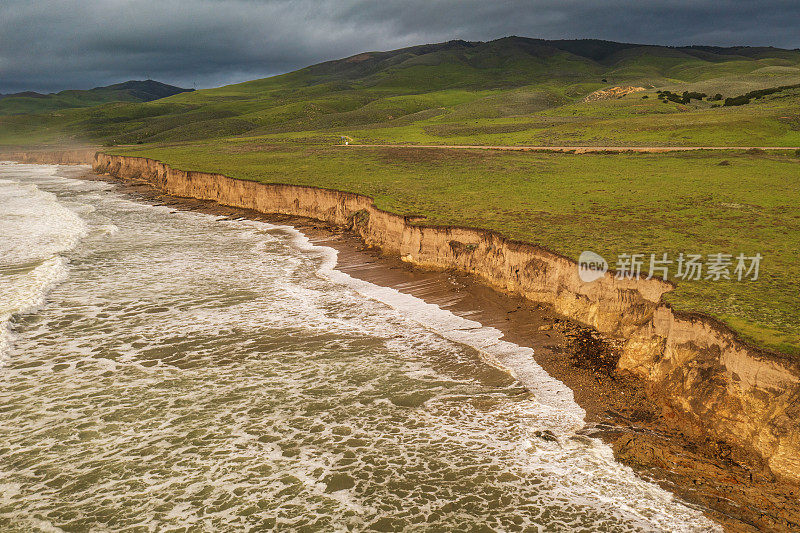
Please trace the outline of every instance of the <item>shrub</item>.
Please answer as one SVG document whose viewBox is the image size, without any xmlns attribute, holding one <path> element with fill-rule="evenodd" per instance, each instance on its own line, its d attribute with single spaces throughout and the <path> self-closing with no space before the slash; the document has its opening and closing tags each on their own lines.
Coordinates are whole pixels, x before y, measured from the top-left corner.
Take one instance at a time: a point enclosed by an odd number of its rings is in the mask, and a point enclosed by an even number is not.
<svg viewBox="0 0 800 533">
<path fill-rule="evenodd" d="M 661 91 L 660 96 L 666 101 L 670 101 L 678 103 L 684 103 L 684 99 L 682 95 L 677 94 L 670 91 Z"/>
<path fill-rule="evenodd" d="M 689 101 L 693 99 L 700 100 L 701 100 L 707 96 L 707 94 L 706 93 L 696 92 L 692 92 L 684 91 L 683 96 L 684 99 Z"/>
<path fill-rule="evenodd" d="M 686 104 L 690 103 L 692 99 L 700 100 L 706 96 L 706 93 L 693 92 L 685 91 L 681 94 L 674 93 L 670 91 L 658 91 L 659 97 L 667 101 L 671 101 L 682 104 Z"/>
<path fill-rule="evenodd" d="M 794 85 L 787 85 L 763 89 L 749 92 L 743 95 L 731 98 L 726 98 L 724 105 L 727 106 L 735 106 L 749 104 L 751 99 L 759 99 L 765 96 L 786 90 L 800 88 L 800 84 Z"/>
<path fill-rule="evenodd" d="M 750 98 L 746 95 L 740 95 L 742 96 L 732 97 L 726 98 L 723 105 L 726 106 L 736 106 L 745 105 L 750 103 Z"/>
</svg>

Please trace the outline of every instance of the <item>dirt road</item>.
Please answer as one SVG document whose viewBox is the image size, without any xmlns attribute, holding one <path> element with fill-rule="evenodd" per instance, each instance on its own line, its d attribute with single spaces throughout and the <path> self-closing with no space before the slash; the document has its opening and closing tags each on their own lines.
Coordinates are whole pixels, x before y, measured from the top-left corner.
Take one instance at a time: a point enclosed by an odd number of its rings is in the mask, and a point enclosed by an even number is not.
<svg viewBox="0 0 800 533">
<path fill-rule="evenodd" d="M 658 153 L 682 151 L 711 150 L 723 151 L 728 150 L 748 150 L 752 149 L 765 150 L 776 150 L 787 151 L 800 150 L 800 147 L 763 147 L 741 146 L 679 146 L 665 147 L 651 146 L 647 147 L 633 146 L 531 146 L 487 145 L 430 145 L 408 144 L 349 144 L 339 146 L 351 148 L 371 147 L 443 149 L 472 149 L 518 151 L 541 151 L 587 153 L 594 152 L 639 152 Z"/>
</svg>

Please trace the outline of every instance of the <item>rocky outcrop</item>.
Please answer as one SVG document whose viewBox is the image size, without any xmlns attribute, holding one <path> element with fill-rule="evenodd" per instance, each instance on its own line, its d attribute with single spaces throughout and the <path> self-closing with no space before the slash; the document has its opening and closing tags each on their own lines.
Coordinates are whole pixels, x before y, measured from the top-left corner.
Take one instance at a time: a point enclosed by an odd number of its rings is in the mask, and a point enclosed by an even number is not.
<svg viewBox="0 0 800 533">
<path fill-rule="evenodd" d="M 171 195 L 209 200 L 225 205 L 264 212 L 307 217 L 350 228 L 367 243 L 425 268 L 454 269 L 474 275 L 497 289 L 551 305 L 556 312 L 590 326 L 607 335 L 627 339 L 617 369 L 643 378 L 669 418 L 683 429 L 722 440 L 758 456 L 775 474 L 794 482 L 800 481 L 800 367 L 792 360 L 747 346 L 730 330 L 708 317 L 678 314 L 662 303 L 662 295 L 673 286 L 658 279 L 617 279 L 611 272 L 590 283 L 581 282 L 575 261 L 531 244 L 510 240 L 494 232 L 470 228 L 432 226 L 376 208 L 370 196 L 311 187 L 240 180 L 217 174 L 177 170 L 155 160 L 98 153 L 94 161 L 95 171 L 123 178 L 142 180 Z"/>
<path fill-rule="evenodd" d="M 623 97 L 624 95 L 647 90 L 643 87 L 633 86 L 616 86 L 607 89 L 603 89 L 592 92 L 584 98 L 584 102 L 589 102 Z"/>
<path fill-rule="evenodd" d="M 712 437 L 754 452 L 772 472 L 788 481 L 800 482 L 800 364 L 788 357 L 756 349 L 743 342 L 730 330 L 709 317 L 677 313 L 664 305 L 657 307 L 650 321 L 628 338 L 618 364 L 618 370 L 630 372 L 645 379 L 669 418 L 684 431 L 703 437 Z"/>
</svg>

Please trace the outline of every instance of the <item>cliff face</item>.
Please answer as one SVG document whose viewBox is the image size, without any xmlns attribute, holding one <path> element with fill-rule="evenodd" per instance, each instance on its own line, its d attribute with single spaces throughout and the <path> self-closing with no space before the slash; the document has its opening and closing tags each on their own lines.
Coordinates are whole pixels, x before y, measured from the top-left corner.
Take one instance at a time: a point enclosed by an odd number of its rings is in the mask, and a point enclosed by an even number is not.
<svg viewBox="0 0 800 533">
<path fill-rule="evenodd" d="M 61 164 L 65 165 L 82 164 L 93 164 L 96 149 L 80 148 L 82 149 L 50 150 L 24 151 L 16 151 L 0 152 L 0 160 L 9 160 L 23 163 L 44 164 Z"/>
<path fill-rule="evenodd" d="M 574 261 L 529 244 L 509 240 L 493 232 L 467 228 L 415 225 L 404 217 L 375 208 L 371 198 L 356 194 L 310 187 L 263 183 L 232 179 L 222 175 L 174 170 L 159 162 L 147 159 L 98 154 L 94 165 L 95 171 L 125 178 L 144 179 L 160 189 L 174 195 L 215 201 L 224 205 L 253 209 L 257 211 L 307 217 L 351 228 L 367 243 L 399 256 L 404 260 L 428 268 L 455 269 L 475 275 L 497 288 L 522 295 L 532 300 L 552 305 L 556 311 L 610 334 L 630 335 L 650 319 L 664 292 L 672 289 L 671 285 L 658 280 L 618 280 L 609 274 L 592 283 L 581 283 Z"/>
<path fill-rule="evenodd" d="M 732 331 L 708 318 L 677 313 L 665 306 L 658 306 L 650 321 L 628 339 L 618 365 L 619 371 L 627 371 L 644 378 L 665 411 L 684 431 L 701 436 L 710 436 L 755 452 L 776 475 L 793 482 L 800 482 L 800 365 L 791 359 L 752 348 L 741 341 Z"/>
<path fill-rule="evenodd" d="M 95 171 L 123 178 L 143 180 L 171 195 L 216 201 L 221 204 L 264 212 L 307 217 L 350 228 L 367 243 L 399 256 L 404 260 L 427 268 L 454 269 L 475 275 L 497 289 L 551 305 L 556 312 L 593 327 L 602 333 L 627 339 L 617 369 L 635 374 L 645 380 L 667 416 L 681 429 L 720 440 L 757 455 L 777 476 L 800 483 L 800 364 L 745 345 L 731 331 L 709 318 L 678 314 L 660 302 L 662 294 L 673 287 L 661 280 L 630 279 L 618 280 L 610 273 L 591 283 L 582 283 L 574 261 L 533 245 L 509 240 L 494 232 L 467 228 L 424 226 L 375 207 L 370 197 L 325 189 L 239 180 L 216 174 L 180 171 L 154 160 L 97 153 L 94 160 Z"/>
</svg>

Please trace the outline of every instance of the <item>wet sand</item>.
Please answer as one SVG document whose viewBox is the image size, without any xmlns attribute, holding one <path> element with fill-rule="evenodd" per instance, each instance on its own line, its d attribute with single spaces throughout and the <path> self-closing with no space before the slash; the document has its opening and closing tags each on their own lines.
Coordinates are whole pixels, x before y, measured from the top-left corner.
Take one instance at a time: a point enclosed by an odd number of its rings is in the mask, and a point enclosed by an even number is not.
<svg viewBox="0 0 800 533">
<path fill-rule="evenodd" d="M 502 294 L 468 276 L 456 273 L 421 270 L 366 246 L 353 234 L 317 221 L 278 215 L 267 215 L 249 210 L 221 206 L 213 202 L 164 195 L 143 183 L 123 182 L 111 177 L 88 173 L 83 177 L 118 183 L 119 190 L 141 201 L 232 218 L 245 218 L 293 226 L 308 236 L 314 244 L 335 248 L 339 253 L 337 268 L 353 277 L 400 290 L 459 315 L 499 329 L 508 341 L 535 349 L 535 360 L 551 375 L 573 389 L 576 402 L 587 411 L 585 434 L 601 438 L 613 447 L 617 459 L 631 467 L 642 477 L 655 482 L 703 511 L 730 531 L 800 531 L 800 494 L 796 487 L 776 481 L 770 474 L 752 464 L 752 458 L 738 457 L 735 451 L 715 441 L 701 441 L 689 438 L 671 425 L 651 398 L 641 380 L 616 374 L 613 370 L 618 341 L 600 338 L 591 330 L 557 315 L 547 308 L 518 297 Z"/>
</svg>

